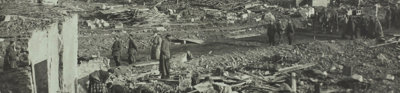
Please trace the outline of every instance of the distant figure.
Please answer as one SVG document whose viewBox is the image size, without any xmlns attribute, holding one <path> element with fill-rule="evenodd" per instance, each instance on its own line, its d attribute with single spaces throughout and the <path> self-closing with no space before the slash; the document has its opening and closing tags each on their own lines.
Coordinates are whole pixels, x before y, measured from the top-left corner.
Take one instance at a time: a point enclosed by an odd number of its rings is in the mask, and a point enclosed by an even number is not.
<svg viewBox="0 0 400 93">
<path fill-rule="evenodd" d="M 269 22 L 271 23 L 267 24 L 267 28 L 268 40 L 270 45 L 273 46 L 276 44 L 275 40 L 276 28 L 276 24 L 275 26 L 273 21 L 271 21 Z"/>
<path fill-rule="evenodd" d="M 350 31 L 349 28 L 350 30 L 349 21 L 350 20 L 347 15 L 345 15 L 343 20 L 344 22 L 344 24 L 342 24 L 343 28 L 344 28 L 341 34 L 343 35 L 341 35 L 342 39 L 346 39 L 346 35 L 349 35 Z"/>
<path fill-rule="evenodd" d="M 10 43 L 7 47 L 4 59 L 4 67 L 3 65 L 4 71 L 7 71 L 17 68 L 18 66 L 17 62 L 18 54 L 16 47 L 15 41 L 11 40 L 13 41 L 10 41 Z"/>
<path fill-rule="evenodd" d="M 93 72 L 89 76 L 89 93 L 107 93 L 108 91 L 106 84 L 106 82 L 110 75 L 110 71 L 106 71 L 101 70 Z"/>
<path fill-rule="evenodd" d="M 392 24 L 392 18 L 393 20 L 392 15 L 393 12 L 391 7 L 389 6 L 388 6 L 385 17 L 385 19 L 387 23 L 386 22 L 387 28 L 388 29 L 390 29 Z"/>
<path fill-rule="evenodd" d="M 161 49 L 159 64 L 159 70 L 161 75 L 161 79 L 168 79 L 170 75 L 169 68 L 170 70 L 170 67 L 169 60 L 171 56 L 170 55 L 170 41 L 172 37 L 171 35 L 166 35 L 162 42 Z"/>
<path fill-rule="evenodd" d="M 120 66 L 120 61 L 121 51 L 122 47 L 121 42 L 119 38 L 120 37 L 116 37 L 114 38 L 115 40 L 112 46 L 112 55 L 114 60 L 116 64 L 116 66 Z"/>
<path fill-rule="evenodd" d="M 151 55 L 151 59 L 157 60 L 160 59 L 160 53 L 161 47 L 162 39 L 156 32 L 153 37 L 154 37 L 151 42 L 152 42 Z"/>
<path fill-rule="evenodd" d="M 294 26 L 291 19 L 290 21 L 289 19 L 288 24 L 286 28 L 286 34 L 288 38 L 289 44 L 290 45 L 294 44 L 293 43 L 294 36 L 295 32 Z"/>
<path fill-rule="evenodd" d="M 137 50 L 138 50 L 137 46 L 134 41 L 133 38 L 133 34 L 130 34 L 129 40 L 128 51 L 129 58 L 127 59 L 129 59 L 129 63 L 131 64 L 136 62 L 136 56 L 139 56 L 137 54 Z"/>
<path fill-rule="evenodd" d="M 278 22 L 274 24 L 276 24 L 275 28 L 276 32 L 276 33 L 278 36 L 277 42 L 278 40 L 277 44 L 278 43 L 284 42 L 283 41 L 284 27 L 281 20 L 278 20 Z"/>
<path fill-rule="evenodd" d="M 356 32 L 356 27 L 355 18 L 354 17 L 350 17 L 349 20 L 348 24 L 349 28 L 348 28 L 351 40 L 352 39 L 353 40 L 354 38 L 358 38 L 356 36 L 357 33 Z"/>
<path fill-rule="evenodd" d="M 361 23 L 363 23 L 359 25 L 361 25 L 360 29 L 361 33 L 361 36 L 364 38 L 366 38 L 368 34 L 368 29 L 367 28 L 369 23 L 366 17 L 362 17 Z"/>
</svg>

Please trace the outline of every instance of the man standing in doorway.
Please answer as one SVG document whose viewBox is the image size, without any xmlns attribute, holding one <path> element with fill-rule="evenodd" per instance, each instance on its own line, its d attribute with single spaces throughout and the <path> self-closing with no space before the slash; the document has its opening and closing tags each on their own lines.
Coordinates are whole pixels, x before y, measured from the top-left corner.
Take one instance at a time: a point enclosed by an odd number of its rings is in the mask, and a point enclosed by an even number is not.
<svg viewBox="0 0 400 93">
<path fill-rule="evenodd" d="M 114 60 L 116 64 L 116 66 L 120 66 L 120 61 L 121 51 L 122 47 L 121 42 L 118 36 L 114 38 L 115 40 L 112 46 L 112 55 Z"/>
<path fill-rule="evenodd" d="M 171 56 L 170 55 L 170 41 L 172 37 L 171 35 L 166 35 L 162 42 L 161 46 L 161 50 L 159 62 L 160 62 L 159 65 L 159 70 L 161 75 L 161 79 L 168 79 L 170 77 L 170 73 L 169 71 L 170 67 L 169 60 Z"/>
</svg>

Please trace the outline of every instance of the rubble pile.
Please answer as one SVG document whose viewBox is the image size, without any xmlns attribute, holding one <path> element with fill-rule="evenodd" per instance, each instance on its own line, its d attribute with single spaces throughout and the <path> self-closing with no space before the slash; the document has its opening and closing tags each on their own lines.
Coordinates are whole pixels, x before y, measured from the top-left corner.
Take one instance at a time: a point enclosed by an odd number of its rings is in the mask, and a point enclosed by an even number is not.
<svg viewBox="0 0 400 93">
<path fill-rule="evenodd" d="M 5 93 L 12 91 L 15 92 L 24 93 L 28 93 L 33 91 L 31 84 L 32 82 L 32 74 L 30 73 L 31 69 L 27 67 L 23 68 L 15 69 L 14 71 L 2 72 L 0 74 L 7 74 L 5 75 L 1 75 L 0 78 L 0 82 L 2 82 L 0 85 L 1 90 L 0 91 L 0 92 Z"/>
</svg>

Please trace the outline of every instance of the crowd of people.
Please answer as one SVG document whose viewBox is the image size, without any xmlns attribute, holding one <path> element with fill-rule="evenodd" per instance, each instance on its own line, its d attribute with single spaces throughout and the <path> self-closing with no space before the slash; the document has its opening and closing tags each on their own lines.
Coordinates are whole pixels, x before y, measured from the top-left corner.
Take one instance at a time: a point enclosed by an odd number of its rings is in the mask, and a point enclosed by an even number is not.
<svg viewBox="0 0 400 93">
<path fill-rule="evenodd" d="M 345 39 L 346 38 L 354 39 L 357 38 L 380 38 L 384 37 L 383 29 L 384 30 L 393 28 L 397 30 L 400 26 L 400 9 L 396 3 L 395 5 L 391 5 L 384 7 L 386 11 L 380 11 L 376 13 L 385 13 L 384 21 L 380 19 L 377 15 L 373 15 L 363 14 L 361 8 L 347 8 L 339 9 L 341 8 L 335 9 L 333 8 L 329 9 L 325 8 L 318 12 L 317 12 L 310 18 L 313 25 L 313 30 L 316 33 L 332 33 L 336 32 L 341 33 L 341 37 Z"/>
</svg>

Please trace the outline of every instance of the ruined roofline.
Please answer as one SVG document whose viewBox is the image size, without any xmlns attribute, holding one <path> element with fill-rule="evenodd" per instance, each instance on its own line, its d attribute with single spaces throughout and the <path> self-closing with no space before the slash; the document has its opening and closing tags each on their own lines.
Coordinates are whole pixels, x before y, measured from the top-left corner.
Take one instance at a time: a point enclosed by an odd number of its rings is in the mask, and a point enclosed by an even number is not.
<svg viewBox="0 0 400 93">
<path fill-rule="evenodd" d="M 72 17 L 71 13 L 68 12 L 74 10 L 70 9 L 57 6 L 52 6 L 44 5 L 29 3 L 2 3 L 0 6 L 0 38 L 22 37 L 26 37 L 30 35 L 30 32 L 35 31 L 39 31 L 45 29 L 51 24 L 59 22 L 63 22 L 65 17 Z"/>
</svg>

